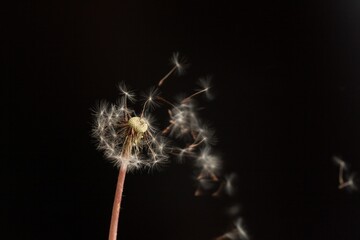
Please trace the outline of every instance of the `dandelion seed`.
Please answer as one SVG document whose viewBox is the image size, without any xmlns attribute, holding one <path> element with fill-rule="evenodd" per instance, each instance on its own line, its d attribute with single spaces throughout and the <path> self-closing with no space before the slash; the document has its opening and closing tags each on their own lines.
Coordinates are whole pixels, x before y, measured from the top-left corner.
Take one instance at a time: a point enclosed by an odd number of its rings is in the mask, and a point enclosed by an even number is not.
<svg viewBox="0 0 360 240">
<path fill-rule="evenodd" d="M 217 238 L 215 239 L 218 240 L 223 240 L 227 239 L 234 240 L 248 240 L 250 239 L 248 234 L 243 225 L 243 221 L 242 218 L 238 218 L 234 223 L 233 229 L 228 232 Z"/>
<path fill-rule="evenodd" d="M 239 214 L 241 209 L 240 205 L 236 204 L 233 205 L 227 208 L 226 213 L 231 217 L 235 216 Z"/>
<path fill-rule="evenodd" d="M 214 192 L 215 192 L 218 187 L 219 183 L 210 179 L 199 179 L 198 182 L 198 186 L 194 194 L 196 196 L 201 196 L 213 193 Z"/>
<path fill-rule="evenodd" d="M 200 78 L 198 82 L 199 86 L 202 88 L 197 91 L 199 91 L 204 92 L 208 100 L 209 98 L 209 100 L 213 99 L 213 96 L 210 91 L 211 87 L 211 86 L 210 82 L 211 84 L 212 77 L 210 76 L 205 76 L 207 77 Z"/>
<path fill-rule="evenodd" d="M 170 125 L 164 130 L 164 134 L 170 132 L 170 135 L 174 136 L 178 138 L 184 138 L 186 134 L 191 134 L 193 135 L 189 137 L 191 137 L 195 140 L 196 136 L 198 135 L 199 129 L 199 122 L 195 113 L 194 112 L 193 106 L 191 102 L 190 101 L 186 103 L 182 103 L 179 105 L 175 106 L 171 109 L 169 114 L 170 116 Z"/>
<path fill-rule="evenodd" d="M 136 101 L 135 100 L 135 93 L 131 90 L 129 90 L 125 84 L 126 83 L 120 83 L 119 85 L 119 89 L 121 93 L 125 96 L 125 109 L 126 107 L 126 101 L 127 99 L 132 102 Z"/>
<path fill-rule="evenodd" d="M 146 111 L 151 110 L 158 106 L 158 103 L 157 98 L 159 97 L 160 93 L 161 92 L 157 89 L 159 88 L 152 87 L 147 94 L 143 94 L 144 96 L 145 101 L 143 105 L 143 109 L 141 113 L 141 116 L 143 116 Z"/>
<path fill-rule="evenodd" d="M 179 61 L 179 53 L 177 52 L 175 53 L 174 53 L 171 59 L 171 61 L 177 68 L 181 68 L 181 65 Z"/>
<path fill-rule="evenodd" d="M 206 143 L 208 145 L 213 145 L 217 143 L 217 138 L 216 140 L 215 134 L 213 130 L 207 126 L 203 124 L 198 130 L 197 138 L 199 138 L 203 139 Z"/>
<path fill-rule="evenodd" d="M 245 229 L 243 225 L 243 222 L 241 218 L 238 218 L 236 222 L 235 221 L 235 225 L 236 229 L 240 236 L 241 237 L 244 239 L 249 239 L 249 237 L 246 230 Z"/>
<path fill-rule="evenodd" d="M 353 190 L 357 190 L 357 187 L 355 183 L 355 176 L 357 176 L 353 173 L 345 180 L 344 174 L 345 170 L 348 170 L 347 164 L 343 160 L 338 157 L 334 156 L 333 159 L 336 164 L 339 165 L 339 177 L 338 175 L 339 183 L 338 188 L 341 189 L 348 188 L 346 189 Z"/>
<path fill-rule="evenodd" d="M 350 190 L 354 190 L 353 191 L 357 190 L 357 186 L 355 182 L 356 182 L 356 176 L 355 174 L 351 174 L 348 178 L 348 180 L 343 182 L 344 183 L 339 184 L 338 188 L 341 189 L 346 188 Z"/>
<path fill-rule="evenodd" d="M 179 54 L 180 53 L 176 53 L 178 52 L 174 53 L 171 59 L 171 63 L 173 64 L 173 68 L 159 81 L 158 86 L 161 86 L 168 77 L 176 71 L 180 74 L 183 72 L 185 65 L 185 61 L 184 59 L 180 59 Z"/>
<path fill-rule="evenodd" d="M 214 175 L 219 171 L 221 166 L 221 162 L 218 156 L 216 156 L 210 153 L 210 148 L 206 147 L 202 149 L 200 154 L 197 159 L 197 164 L 202 170 L 202 176 L 209 176 Z"/>
<path fill-rule="evenodd" d="M 221 183 L 216 191 L 216 192 L 213 193 L 212 196 L 217 197 L 221 196 L 224 192 L 225 193 L 230 196 L 234 195 L 235 192 L 234 183 L 236 176 L 236 174 L 232 173 L 230 175 L 226 175 L 221 181 Z"/>
<path fill-rule="evenodd" d="M 217 197 L 221 196 L 225 185 L 225 182 L 223 181 L 222 180 L 219 186 L 216 191 L 212 194 L 213 197 Z"/>
<path fill-rule="evenodd" d="M 235 186 L 235 182 L 237 178 L 237 175 L 234 173 L 232 173 L 227 176 L 225 176 L 225 189 L 226 193 L 230 196 L 234 195 L 236 191 Z"/>
<path fill-rule="evenodd" d="M 189 156 L 190 153 L 187 148 L 176 148 L 175 147 L 174 152 L 177 153 L 178 160 L 180 163 L 184 161 L 185 159 L 185 157 Z"/>
</svg>

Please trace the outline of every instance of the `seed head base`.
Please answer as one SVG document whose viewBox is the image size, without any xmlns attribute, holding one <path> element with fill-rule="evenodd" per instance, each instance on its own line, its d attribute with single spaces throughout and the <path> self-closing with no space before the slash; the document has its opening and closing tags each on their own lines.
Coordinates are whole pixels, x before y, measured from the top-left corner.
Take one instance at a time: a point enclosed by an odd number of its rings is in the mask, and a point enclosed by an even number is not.
<svg viewBox="0 0 360 240">
<path fill-rule="evenodd" d="M 128 123 L 129 125 L 135 132 L 140 133 L 145 133 L 147 131 L 148 127 L 148 125 L 144 119 L 139 117 L 133 117 L 129 119 Z"/>
</svg>

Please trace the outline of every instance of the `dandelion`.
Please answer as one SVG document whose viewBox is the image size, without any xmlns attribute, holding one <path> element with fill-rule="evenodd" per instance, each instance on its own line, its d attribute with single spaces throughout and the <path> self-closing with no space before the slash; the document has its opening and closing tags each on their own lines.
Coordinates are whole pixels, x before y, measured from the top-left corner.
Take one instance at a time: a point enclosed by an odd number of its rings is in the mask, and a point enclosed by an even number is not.
<svg viewBox="0 0 360 240">
<path fill-rule="evenodd" d="M 119 168 L 119 172 L 112 213 L 109 235 L 109 240 L 116 240 L 119 215 L 125 176 L 128 171 L 145 167 L 154 168 L 167 161 L 169 149 L 167 142 L 160 131 L 154 127 L 152 117 L 148 110 L 153 108 L 160 97 L 158 88 L 152 88 L 146 97 L 139 115 L 128 105 L 136 101 L 134 90 L 129 90 L 123 82 L 119 86 L 121 97 L 116 104 L 110 104 L 104 101 L 100 102 L 95 112 L 95 122 L 93 126 L 93 135 L 98 141 L 98 149 L 103 151 L 105 156 L 109 159 Z M 158 87 L 173 73 L 177 70 L 179 71 L 183 69 L 178 54 L 174 54 L 172 60 L 174 67 L 159 81 Z"/>
<path fill-rule="evenodd" d="M 160 138 L 156 130 L 152 125 L 151 120 L 151 116 L 146 112 L 147 102 L 145 102 L 140 116 L 136 115 L 135 111 L 128 107 L 127 101 L 134 97 L 128 93 L 121 98 L 117 105 L 104 102 L 100 103 L 97 111 L 93 132 L 94 136 L 98 138 L 98 149 L 103 150 L 106 157 L 112 160 L 114 164 L 124 170 L 130 170 L 151 164 L 151 160 L 156 161 L 162 160 L 166 158 L 166 156 L 162 154 L 158 154 Z M 156 153 L 157 158 L 152 157 L 149 161 L 149 156 L 155 156 Z"/>
<path fill-rule="evenodd" d="M 137 112 L 131 107 L 138 101 L 134 91 L 130 89 L 123 83 L 119 84 L 119 88 L 121 96 L 114 105 L 104 101 L 100 102 L 95 112 L 95 122 L 93 126 L 93 134 L 98 141 L 98 149 L 103 151 L 105 156 L 119 168 L 119 173 L 112 212 L 109 235 L 109 240 L 116 240 L 122 194 L 126 173 L 139 168 L 156 168 L 166 162 L 170 154 L 176 154 L 180 160 L 191 159 L 197 169 L 197 176 L 198 188 L 195 193 L 196 197 L 212 191 L 212 196 L 218 196 L 223 190 L 231 196 L 233 192 L 233 176 L 219 177 L 222 166 L 221 157 L 213 152 L 212 147 L 216 142 L 214 131 L 206 124 L 199 120 L 195 98 L 204 94 L 208 99 L 212 97 L 210 93 L 210 77 L 200 78 L 199 83 L 200 88 L 174 103 L 161 96 L 159 89 L 173 73 L 182 74 L 185 68 L 184 59 L 180 57 L 178 53 L 174 53 L 171 59 L 172 67 L 168 73 L 158 82 L 157 86 L 150 89 L 147 93 L 142 95 L 141 111 Z M 164 129 L 160 130 L 155 127 L 153 116 L 150 112 L 161 102 L 168 105 L 169 123 Z M 182 146 L 174 147 L 168 145 L 168 137 L 176 138 L 177 144 L 181 142 Z M 225 236 L 233 236 L 230 234 L 246 235 L 237 224 L 237 232 L 232 232 Z"/>
</svg>

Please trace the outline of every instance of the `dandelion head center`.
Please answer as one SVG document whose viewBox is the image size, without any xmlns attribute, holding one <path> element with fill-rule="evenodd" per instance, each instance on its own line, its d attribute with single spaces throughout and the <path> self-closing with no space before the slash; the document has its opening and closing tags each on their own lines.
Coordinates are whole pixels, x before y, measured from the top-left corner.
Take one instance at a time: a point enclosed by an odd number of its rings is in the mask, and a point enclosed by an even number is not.
<svg viewBox="0 0 360 240">
<path fill-rule="evenodd" d="M 131 128 L 137 133 L 145 133 L 147 131 L 148 127 L 148 125 L 144 119 L 139 117 L 133 117 L 129 119 L 128 123 Z"/>
</svg>

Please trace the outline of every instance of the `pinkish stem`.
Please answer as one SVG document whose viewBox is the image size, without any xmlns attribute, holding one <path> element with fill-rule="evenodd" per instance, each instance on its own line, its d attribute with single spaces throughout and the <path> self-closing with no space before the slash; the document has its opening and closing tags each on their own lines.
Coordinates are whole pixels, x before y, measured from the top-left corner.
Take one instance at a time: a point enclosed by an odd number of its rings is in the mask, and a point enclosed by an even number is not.
<svg viewBox="0 0 360 240">
<path fill-rule="evenodd" d="M 117 184 L 115 196 L 113 205 L 111 221 L 110 226 L 109 236 L 109 240 L 116 240 L 117 238 L 118 221 L 120 213 L 120 208 L 122 197 L 124 182 L 125 179 L 127 166 L 125 164 L 120 167 Z"/>
</svg>

